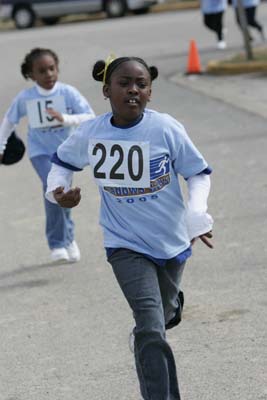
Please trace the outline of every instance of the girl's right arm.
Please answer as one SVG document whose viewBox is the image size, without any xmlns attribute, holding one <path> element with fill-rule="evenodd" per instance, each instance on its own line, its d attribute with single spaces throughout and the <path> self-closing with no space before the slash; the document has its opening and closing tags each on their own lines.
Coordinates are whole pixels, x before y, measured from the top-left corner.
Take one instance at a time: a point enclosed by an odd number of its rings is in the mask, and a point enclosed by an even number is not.
<svg viewBox="0 0 267 400">
<path fill-rule="evenodd" d="M 80 201 L 81 197 L 79 188 L 71 188 L 73 173 L 75 171 L 80 171 L 87 165 L 89 165 L 89 159 L 88 150 L 89 142 L 88 131 L 92 122 L 88 121 L 89 126 L 85 123 L 75 130 L 75 134 L 70 136 L 58 147 L 57 151 L 52 158 L 52 167 L 49 173 L 47 181 L 47 185 L 46 198 L 53 203 L 58 203 L 61 207 L 71 208 L 77 205 Z"/>
<path fill-rule="evenodd" d="M 62 207 L 66 208 L 70 208 L 74 207 L 79 204 L 81 197 L 80 188 L 76 187 L 72 189 L 71 186 L 73 174 L 73 171 L 53 163 L 47 179 L 47 186 L 46 197 L 49 201 L 53 203 L 58 203 Z"/>
<path fill-rule="evenodd" d="M 27 93 L 27 89 L 22 91 L 15 97 L 6 113 L 0 126 L 0 155 L 4 156 L 3 155 L 9 137 L 16 126 L 19 123 L 20 119 L 26 115 L 26 110 L 25 101 Z M 2 156 L 0 160 L 1 162 Z"/>
<path fill-rule="evenodd" d="M 0 127 L 0 162 L 1 162 L 6 146 L 8 139 L 14 129 L 15 125 L 9 122 L 9 121 L 6 116 L 5 116 L 2 123 Z"/>
</svg>

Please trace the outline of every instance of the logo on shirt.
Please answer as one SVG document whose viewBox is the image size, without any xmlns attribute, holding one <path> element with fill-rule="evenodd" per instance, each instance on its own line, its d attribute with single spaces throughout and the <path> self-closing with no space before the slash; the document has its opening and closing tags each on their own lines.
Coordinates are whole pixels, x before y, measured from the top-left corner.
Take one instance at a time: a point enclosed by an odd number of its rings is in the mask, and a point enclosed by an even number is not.
<svg viewBox="0 0 267 400">
<path fill-rule="evenodd" d="M 145 188 L 133 187 L 118 187 L 104 186 L 103 188 L 105 191 L 118 198 L 122 198 L 129 197 L 138 196 L 155 194 L 157 192 L 161 190 L 170 183 L 170 160 L 168 155 L 163 155 L 163 156 L 150 160 L 149 164 L 150 174 L 150 186 Z"/>
</svg>

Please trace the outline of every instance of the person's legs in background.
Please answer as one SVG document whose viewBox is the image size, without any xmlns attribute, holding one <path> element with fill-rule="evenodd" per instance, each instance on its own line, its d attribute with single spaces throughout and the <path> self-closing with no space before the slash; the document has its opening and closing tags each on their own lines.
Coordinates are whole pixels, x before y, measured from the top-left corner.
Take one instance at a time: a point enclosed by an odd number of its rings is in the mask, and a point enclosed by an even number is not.
<svg viewBox="0 0 267 400">
<path fill-rule="evenodd" d="M 238 10 L 239 9 L 235 8 L 235 14 L 237 23 L 242 33 L 242 29 L 240 20 Z M 253 41 L 253 38 L 249 30 L 248 28 L 248 30 L 249 40 L 252 41 Z"/>
<path fill-rule="evenodd" d="M 217 35 L 218 42 L 223 41 L 224 39 L 223 24 L 223 20 L 224 12 L 219 12 L 215 14 L 215 22 L 217 29 L 216 31 Z"/>
<path fill-rule="evenodd" d="M 225 49 L 226 47 L 226 43 L 224 39 L 223 26 L 223 18 L 224 12 L 217 12 L 219 13 L 214 13 L 204 14 L 204 23 L 208 28 L 216 33 L 217 39 L 217 48 L 220 49 Z"/>
<path fill-rule="evenodd" d="M 74 224 L 71 218 L 71 210 L 61 207 L 57 204 L 52 203 L 46 199 L 44 195 L 47 185 L 47 177 L 51 167 L 50 157 L 46 155 L 43 155 L 34 157 L 30 160 L 35 170 L 42 181 L 46 220 L 46 235 L 49 247 L 51 251 L 51 258 L 53 262 L 62 261 L 69 261 L 74 262 L 80 260 L 80 253 L 76 243 L 74 240 Z"/>
<path fill-rule="evenodd" d="M 246 13 L 247 22 L 249 26 L 256 28 L 260 35 L 263 41 L 265 41 L 265 37 L 263 27 L 256 19 L 256 10 L 257 10 L 256 6 L 251 6 L 253 7 L 248 7 L 245 9 Z"/>
<path fill-rule="evenodd" d="M 204 25 L 209 29 L 216 32 L 216 28 L 214 22 L 214 14 L 212 13 L 208 13 L 210 14 L 205 14 L 203 15 L 204 21 Z"/>
</svg>

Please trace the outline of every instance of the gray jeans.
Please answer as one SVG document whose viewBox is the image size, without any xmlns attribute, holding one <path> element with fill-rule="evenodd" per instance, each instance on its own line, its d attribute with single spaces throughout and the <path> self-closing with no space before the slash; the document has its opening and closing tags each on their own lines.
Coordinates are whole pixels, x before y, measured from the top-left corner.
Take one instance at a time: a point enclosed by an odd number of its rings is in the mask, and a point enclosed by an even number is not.
<svg viewBox="0 0 267 400">
<path fill-rule="evenodd" d="M 181 314 L 182 305 L 179 300 L 180 284 L 185 263 L 179 264 L 175 261 L 170 259 L 165 267 L 159 267 L 143 255 L 127 249 L 118 249 L 108 260 L 112 267 L 117 280 L 133 312 L 136 326 L 134 330 L 135 338 L 135 359 L 137 372 L 140 385 L 141 394 L 145 400 L 181 400 L 180 396 L 174 356 L 170 347 L 166 340 L 166 326 L 170 321 L 177 320 L 177 315 Z"/>
</svg>

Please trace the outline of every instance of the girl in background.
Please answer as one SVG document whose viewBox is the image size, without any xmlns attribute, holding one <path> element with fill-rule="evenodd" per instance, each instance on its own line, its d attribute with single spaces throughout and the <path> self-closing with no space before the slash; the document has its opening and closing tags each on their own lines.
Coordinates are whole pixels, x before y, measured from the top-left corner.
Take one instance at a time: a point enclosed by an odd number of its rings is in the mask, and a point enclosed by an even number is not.
<svg viewBox="0 0 267 400">
<path fill-rule="evenodd" d="M 224 37 L 224 33 L 223 18 L 227 5 L 227 0 L 201 0 L 201 8 L 203 16 L 203 21 L 205 26 L 216 33 L 217 43 L 217 48 L 221 50 L 225 49 L 227 46 Z"/>
<path fill-rule="evenodd" d="M 71 127 L 79 125 L 83 121 L 94 118 L 95 114 L 90 105 L 77 89 L 64 83 L 58 82 L 59 62 L 57 54 L 53 50 L 42 48 L 33 48 L 25 57 L 21 65 L 21 73 L 26 80 L 31 79 L 35 84 L 31 87 L 23 90 L 16 96 L 4 117 L 0 129 L 0 162 L 1 162 L 7 141 L 12 132 L 22 117 L 27 116 L 28 120 L 28 129 L 27 142 L 28 154 L 32 165 L 42 182 L 44 193 L 46 189 L 48 173 L 51 167 L 51 157 L 58 147 L 71 133 Z M 46 219 L 46 236 L 51 253 L 51 262 L 77 262 L 80 258 L 79 248 L 74 238 L 74 226 L 69 209 L 65 209 L 44 199 Z"/>
</svg>

